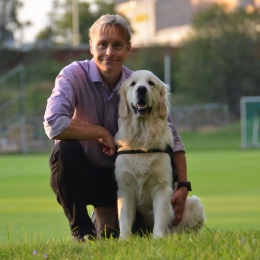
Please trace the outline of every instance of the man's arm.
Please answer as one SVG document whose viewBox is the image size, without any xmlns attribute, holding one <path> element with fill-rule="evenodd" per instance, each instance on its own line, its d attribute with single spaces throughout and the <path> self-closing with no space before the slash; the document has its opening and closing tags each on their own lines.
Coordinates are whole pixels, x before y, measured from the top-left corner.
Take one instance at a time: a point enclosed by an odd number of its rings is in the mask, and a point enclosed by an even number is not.
<svg viewBox="0 0 260 260">
<path fill-rule="evenodd" d="M 104 127 L 92 124 L 80 122 L 79 120 L 73 119 L 72 119 L 70 125 L 58 135 L 52 139 L 60 140 L 71 139 L 75 139 L 81 141 L 88 141 L 97 139 L 102 146 L 102 151 L 107 155 L 111 156 L 115 154 L 116 148 L 115 150 L 115 145 L 113 137 L 108 130 L 107 131 Z"/>
<path fill-rule="evenodd" d="M 172 197 L 171 202 L 175 214 L 175 218 L 173 224 L 175 226 L 179 224 L 182 218 L 184 212 L 185 204 L 188 194 L 188 190 L 185 186 L 176 190 L 175 191 Z M 174 160 L 178 173 L 178 181 L 181 182 L 187 182 L 187 166 L 185 152 L 181 151 L 177 151 L 179 152 L 174 152 Z"/>
</svg>

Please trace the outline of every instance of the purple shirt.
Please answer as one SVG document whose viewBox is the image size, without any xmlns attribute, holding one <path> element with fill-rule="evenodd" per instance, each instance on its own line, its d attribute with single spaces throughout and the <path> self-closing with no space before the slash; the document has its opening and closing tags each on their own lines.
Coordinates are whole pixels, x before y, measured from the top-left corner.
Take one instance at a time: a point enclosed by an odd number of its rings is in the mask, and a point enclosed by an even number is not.
<svg viewBox="0 0 260 260">
<path fill-rule="evenodd" d="M 118 129 L 118 111 L 119 95 L 117 94 L 120 86 L 133 72 L 124 66 L 123 67 L 121 77 L 111 94 L 107 86 L 103 81 L 96 63 L 93 59 L 79 62 L 85 68 L 85 73 L 77 62 L 74 62 L 62 69 L 56 79 L 54 88 L 50 97 L 47 101 L 46 111 L 44 117 L 44 126 L 47 136 L 52 139 L 59 134 L 69 126 L 72 118 L 80 120 L 80 121 L 103 126 L 114 136 Z M 80 141 L 88 158 L 92 164 L 98 167 L 110 167 L 114 166 L 115 156 L 111 157 L 106 155 L 102 152 L 101 147 L 97 140 L 91 141 Z M 184 146 L 173 124 L 171 126 L 174 138 L 174 151 L 185 151 Z M 169 122 L 173 122 L 169 116 Z"/>
</svg>

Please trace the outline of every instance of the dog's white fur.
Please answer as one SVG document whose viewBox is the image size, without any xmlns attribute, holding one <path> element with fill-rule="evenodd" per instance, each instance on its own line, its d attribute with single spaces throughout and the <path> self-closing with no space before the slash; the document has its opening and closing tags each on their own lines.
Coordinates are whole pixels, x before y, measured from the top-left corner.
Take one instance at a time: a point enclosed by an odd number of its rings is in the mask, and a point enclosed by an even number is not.
<svg viewBox="0 0 260 260">
<path fill-rule="evenodd" d="M 202 226 L 204 221 L 203 208 L 198 198 L 194 196 L 186 200 L 185 211 L 181 222 L 178 226 L 170 227 L 174 217 L 174 213 L 170 202 L 173 194 L 172 183 L 172 170 L 170 156 L 166 153 L 140 153 L 138 154 L 122 154 L 117 157 L 115 174 L 118 185 L 118 210 L 120 233 L 120 239 L 125 239 L 130 236 L 135 217 L 136 209 L 142 214 L 146 228 L 153 230 L 153 237 L 164 237 L 167 233 L 177 232 L 187 229 L 198 229 Z M 145 151 L 156 148 L 165 149 L 167 145 L 173 146 L 173 137 L 167 120 L 167 116 L 169 112 L 168 91 L 168 86 L 161 81 L 151 72 L 142 70 L 134 72 L 122 85 L 119 92 L 120 96 L 119 111 L 119 130 L 114 139 L 119 146 L 119 150 L 141 150 Z"/>
</svg>

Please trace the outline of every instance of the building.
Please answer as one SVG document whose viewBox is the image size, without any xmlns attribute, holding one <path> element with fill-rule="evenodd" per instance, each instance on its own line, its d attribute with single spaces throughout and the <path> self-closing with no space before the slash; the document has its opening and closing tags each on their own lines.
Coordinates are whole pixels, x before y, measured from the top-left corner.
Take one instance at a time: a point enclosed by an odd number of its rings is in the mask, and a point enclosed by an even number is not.
<svg viewBox="0 0 260 260">
<path fill-rule="evenodd" d="M 260 0 L 114 0 L 117 11 L 123 15 L 129 20 L 132 27 L 133 35 L 133 47 L 157 45 L 169 45 L 176 46 L 180 45 L 183 39 L 188 35 L 191 30 L 191 23 L 194 16 L 197 12 L 203 9 L 208 8 L 214 3 L 225 4 L 230 11 L 238 6 L 249 7 L 260 6 Z"/>
</svg>

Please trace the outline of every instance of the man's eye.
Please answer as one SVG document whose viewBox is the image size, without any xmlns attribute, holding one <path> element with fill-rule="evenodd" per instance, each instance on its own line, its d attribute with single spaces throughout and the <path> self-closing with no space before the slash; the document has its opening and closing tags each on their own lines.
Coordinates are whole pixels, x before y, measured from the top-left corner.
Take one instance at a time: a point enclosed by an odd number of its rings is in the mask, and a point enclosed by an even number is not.
<svg viewBox="0 0 260 260">
<path fill-rule="evenodd" d="M 100 43 L 99 46 L 102 47 L 106 47 L 108 45 L 105 43 Z"/>
<path fill-rule="evenodd" d="M 115 45 L 114 43 L 114 48 L 117 49 L 121 49 L 123 47 L 121 43 L 116 43 Z"/>
<path fill-rule="evenodd" d="M 150 80 L 149 82 L 148 80 L 148 84 L 151 86 L 155 86 L 155 83 L 154 82 Z"/>
<path fill-rule="evenodd" d="M 134 86 L 136 83 L 134 80 L 130 85 L 130 86 Z"/>
</svg>

